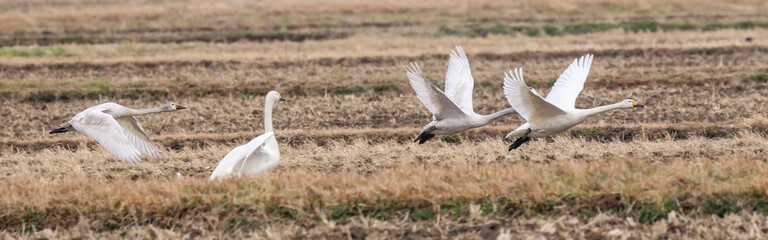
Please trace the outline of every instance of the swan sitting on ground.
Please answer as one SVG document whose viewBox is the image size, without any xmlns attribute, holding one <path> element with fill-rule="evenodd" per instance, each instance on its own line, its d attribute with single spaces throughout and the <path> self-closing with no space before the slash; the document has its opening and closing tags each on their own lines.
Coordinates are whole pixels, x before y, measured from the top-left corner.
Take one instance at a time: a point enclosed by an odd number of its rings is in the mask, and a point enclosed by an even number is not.
<svg viewBox="0 0 768 240">
<path fill-rule="evenodd" d="M 266 96 L 264 115 L 264 123 L 265 133 L 253 139 L 246 144 L 236 147 L 225 156 L 214 170 L 210 178 L 212 180 L 224 177 L 231 174 L 237 174 L 238 178 L 244 175 L 254 175 L 263 171 L 273 170 L 278 164 L 280 155 L 277 141 L 274 135 L 272 121 L 272 112 L 273 106 L 276 101 L 285 101 L 277 91 L 270 91 Z"/>
<path fill-rule="evenodd" d="M 437 135 L 448 135 L 483 126 L 498 118 L 508 114 L 516 113 L 513 108 L 507 109 L 487 115 L 481 115 L 474 112 L 472 101 L 472 94 L 474 82 L 467 57 L 461 46 L 456 46 L 456 50 L 451 52 L 445 79 L 445 93 L 434 85 L 426 78 L 417 64 L 412 62 L 410 68 L 406 67 L 406 72 L 412 86 L 418 97 L 433 115 L 433 121 L 426 125 L 414 141 L 422 144 Z"/>
<path fill-rule="evenodd" d="M 519 137 L 514 143 L 510 145 L 509 150 L 515 149 L 532 138 L 546 137 L 566 130 L 584 121 L 589 117 L 609 110 L 641 107 L 645 106 L 631 99 L 627 99 L 615 104 L 608 105 L 587 109 L 575 109 L 575 103 L 576 99 L 582 90 L 591 66 L 593 55 L 589 54 L 576 60 L 560 75 L 546 99 L 531 91 L 524 82 L 522 68 L 518 68 L 513 72 L 505 73 L 504 91 L 508 101 L 527 122 L 508 134 L 506 138 L 513 136 Z"/>
<path fill-rule="evenodd" d="M 146 155 L 153 158 L 159 158 L 161 152 L 158 148 L 154 146 L 135 116 L 161 112 L 167 112 L 179 110 L 187 108 L 172 102 L 161 107 L 149 109 L 133 109 L 125 107 L 115 103 L 110 102 L 97 105 L 89 108 L 77 114 L 69 121 L 64 123 L 58 128 L 50 131 L 50 134 L 67 132 L 73 128 L 78 131 L 87 135 L 95 140 L 110 153 L 118 159 L 124 162 L 128 162 L 133 164 L 141 161 L 140 155 Z"/>
</svg>

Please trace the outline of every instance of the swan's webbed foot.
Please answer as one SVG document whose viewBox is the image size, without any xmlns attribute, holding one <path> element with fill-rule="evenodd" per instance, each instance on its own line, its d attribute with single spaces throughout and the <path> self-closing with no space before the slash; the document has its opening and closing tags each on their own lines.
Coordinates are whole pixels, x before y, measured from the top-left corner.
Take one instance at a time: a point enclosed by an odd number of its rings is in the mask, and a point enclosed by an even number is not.
<svg viewBox="0 0 768 240">
<path fill-rule="evenodd" d="M 419 141 L 419 144 L 422 144 L 427 141 L 431 139 L 436 136 L 433 134 L 428 133 L 430 132 L 424 132 L 417 136 L 417 138 L 413 141 L 415 142 Z"/>
<path fill-rule="evenodd" d="M 420 133 L 414 141 L 415 142 L 419 141 L 419 144 L 422 144 L 436 136 L 435 135 L 430 133 L 436 128 L 434 126 L 429 129 Z"/>
<path fill-rule="evenodd" d="M 510 151 L 517 148 L 526 142 L 530 141 L 532 139 L 527 135 L 533 130 L 529 129 L 528 129 L 524 135 L 519 138 L 514 142 L 509 147 L 508 151 Z"/>
<path fill-rule="evenodd" d="M 510 151 L 514 149 L 516 149 L 524 143 L 531 140 L 530 139 L 529 137 L 519 137 L 514 143 L 510 145 L 508 150 Z"/>
<path fill-rule="evenodd" d="M 62 133 L 66 132 L 70 129 L 67 127 L 59 127 L 61 128 L 54 129 L 49 132 L 49 134 Z"/>
</svg>

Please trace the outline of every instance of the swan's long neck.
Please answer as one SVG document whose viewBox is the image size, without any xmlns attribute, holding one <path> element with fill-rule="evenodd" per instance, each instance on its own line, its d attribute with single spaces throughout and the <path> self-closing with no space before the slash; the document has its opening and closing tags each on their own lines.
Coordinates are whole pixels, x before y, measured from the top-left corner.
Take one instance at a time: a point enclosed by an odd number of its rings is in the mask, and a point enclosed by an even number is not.
<svg viewBox="0 0 768 240">
<path fill-rule="evenodd" d="M 267 97 L 265 102 L 264 117 L 264 123 L 265 133 L 274 132 L 272 120 L 272 113 L 275 102 L 279 99 Z M 274 168 L 279 160 L 279 147 L 275 136 L 274 138 L 274 134 L 273 137 L 268 138 L 265 144 L 266 148 L 274 152 L 275 156 L 277 156 L 276 161 L 272 162 L 270 168 Z"/>
<path fill-rule="evenodd" d="M 264 124 L 265 132 L 273 132 L 272 116 L 272 112 L 273 106 L 275 101 L 273 99 L 267 98 L 265 102 L 264 117 Z"/>
<path fill-rule="evenodd" d="M 482 115 L 482 116 L 484 123 L 485 124 L 489 123 L 501 117 L 509 114 L 516 113 L 516 112 L 513 108 L 509 108 L 490 114 L 486 115 Z"/>
<path fill-rule="evenodd" d="M 584 116 L 585 117 L 589 117 L 597 114 L 616 109 L 618 109 L 622 108 L 620 103 L 616 103 L 614 104 L 606 105 L 593 108 L 589 109 L 585 109 L 581 110 L 581 112 Z"/>
<path fill-rule="evenodd" d="M 164 107 L 157 107 L 159 108 L 140 109 L 136 109 L 126 108 L 125 113 L 126 114 L 120 114 L 124 116 L 114 116 L 116 117 L 133 116 L 144 115 L 153 113 L 164 112 Z"/>
</svg>

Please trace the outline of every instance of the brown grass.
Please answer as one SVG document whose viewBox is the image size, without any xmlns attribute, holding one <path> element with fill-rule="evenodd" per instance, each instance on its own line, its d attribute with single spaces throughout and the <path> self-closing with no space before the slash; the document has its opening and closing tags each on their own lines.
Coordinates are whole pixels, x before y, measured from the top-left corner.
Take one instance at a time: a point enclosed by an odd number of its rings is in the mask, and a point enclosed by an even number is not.
<svg viewBox="0 0 768 240">
<path fill-rule="evenodd" d="M 469 239 L 481 239 L 556 238 L 585 238 L 589 237 L 600 238 L 722 238 L 753 239 L 762 237 L 761 229 L 765 224 L 766 215 L 744 212 L 736 214 L 730 214 L 724 218 L 715 218 L 691 216 L 682 216 L 671 212 L 669 220 L 663 219 L 654 224 L 638 224 L 637 220 L 631 217 L 622 218 L 612 215 L 599 215 L 592 219 L 581 219 L 574 216 L 550 217 L 536 217 L 496 218 L 484 216 L 475 216 L 459 221 L 447 219 L 420 222 L 402 221 L 384 221 L 362 217 L 358 219 L 352 219 L 348 224 L 341 224 L 333 221 L 308 227 L 290 223 L 276 223 L 268 227 L 246 231 L 209 231 L 196 226 L 187 226 L 171 230 L 156 226 L 133 226 L 112 232 L 99 232 L 91 229 L 98 222 L 82 220 L 73 228 L 54 231 L 49 229 L 28 235 L 32 238 L 82 238 L 86 237 L 142 239 L 151 238 L 189 238 L 212 239 L 231 238 L 235 239 L 250 238 L 374 238 L 435 237 Z"/>
<path fill-rule="evenodd" d="M 16 219 L 29 212 L 48 212 L 40 222 L 34 222 L 40 228 L 57 226 L 72 227 L 77 221 L 74 216 L 111 223 L 150 224 L 191 224 L 208 231 L 227 228 L 225 223 L 241 217 L 240 213 L 247 212 L 260 217 L 243 223 L 245 231 L 275 218 L 274 206 L 293 209 L 303 216 L 322 216 L 319 211 L 331 211 L 336 206 L 358 205 L 381 209 L 389 202 L 402 202 L 418 208 L 437 208 L 456 199 L 464 199 L 480 204 L 484 198 L 503 199 L 525 205 L 555 199 L 577 198 L 576 203 L 560 202 L 564 212 L 578 213 L 572 204 L 583 204 L 603 211 L 619 206 L 633 212 L 631 205 L 655 201 L 664 198 L 683 199 L 688 204 L 703 206 L 704 199 L 721 194 L 749 194 L 766 191 L 764 145 L 764 137 L 747 135 L 731 140 L 703 141 L 699 140 L 619 143 L 590 143 L 559 136 L 553 143 L 537 141 L 516 152 L 506 153 L 500 140 L 450 146 L 422 146 L 385 143 L 372 145 L 362 141 L 329 145 L 323 148 L 307 145 L 296 149 L 284 147 L 285 155 L 279 169 L 253 180 L 236 180 L 210 184 L 204 177 L 209 172 L 202 167 L 216 164 L 210 155 L 223 155 L 230 147 L 213 147 L 199 152 L 187 151 L 171 154 L 163 165 L 147 162 L 134 166 L 117 163 L 101 151 L 46 151 L 35 153 L 33 158 L 25 154 L 10 156 L 2 170 L 6 176 L 1 191 L 6 197 L 0 201 L 4 214 L 0 217 L 13 231 L 21 228 Z M 604 205 L 588 197 L 607 193 L 619 195 L 622 200 Z M 526 208 L 520 208 L 518 214 L 531 215 Z M 93 230 L 102 231 L 104 226 L 95 223 Z M 176 179 L 175 172 L 181 172 L 181 179 Z M 17 157 L 26 163 L 16 162 Z"/>
<path fill-rule="evenodd" d="M 151 4 L 129 1 L 37 0 L 0 2 L 0 40 L 81 36 L 99 43 L 0 47 L 0 159 L 0 238 L 430 238 L 488 239 L 497 237 L 528 238 L 758 238 L 765 233 L 768 208 L 768 158 L 765 154 L 768 126 L 765 91 L 768 78 L 768 43 L 765 28 L 627 33 L 620 29 L 577 35 L 528 37 L 521 34 L 465 37 L 432 34 L 442 27 L 503 23 L 537 26 L 592 22 L 655 21 L 702 24 L 746 21 L 765 22 L 763 1 L 724 2 L 707 0 L 586 2 L 582 0 L 532 1 L 433 1 L 416 3 L 401 1 L 281 1 L 270 4 L 229 0 L 162 1 Z M 474 102 L 477 112 L 488 113 L 508 107 L 501 90 L 501 72 L 520 66 L 527 70 L 525 79 L 545 95 L 553 81 L 574 58 L 588 52 L 597 54 L 590 76 L 576 106 L 586 108 L 632 98 L 647 104 L 643 111 L 621 110 L 596 116 L 568 132 L 530 142 L 510 153 L 503 135 L 523 122 L 519 116 L 507 116 L 487 127 L 417 145 L 410 141 L 431 117 L 409 87 L 401 66 L 417 60 L 433 82 L 442 85 L 448 51 L 456 44 L 462 44 L 469 55 L 475 80 Z M 155 107 L 172 100 L 190 108 L 183 111 L 138 117 L 154 141 L 165 150 L 164 158 L 131 165 L 119 162 L 81 133 L 50 135 L 46 132 L 88 107 L 108 100 L 136 108 Z M 210 182 L 206 179 L 224 154 L 262 132 L 263 93 L 277 88 L 289 100 L 276 105 L 274 118 L 281 150 L 281 163 L 275 171 L 251 178 Z M 352 33 L 347 38 L 300 41 L 200 41 L 197 34 L 249 33 L 309 34 L 317 32 Z M 143 37 L 171 37 L 172 43 L 142 43 Z"/>
<path fill-rule="evenodd" d="M 52 32 L 105 30 L 109 31 L 150 29 L 169 30 L 184 28 L 253 28 L 290 25 L 297 26 L 339 24 L 421 23 L 430 25 L 452 23 L 470 20 L 508 19 L 515 21 L 536 21 L 542 19 L 566 21 L 575 18 L 588 20 L 601 19 L 620 19 L 650 17 L 671 17 L 694 18 L 699 15 L 708 18 L 759 18 L 761 12 L 768 8 L 764 2 L 757 0 L 729 2 L 706 0 L 688 0 L 671 3 L 663 0 L 643 1 L 621 1 L 613 0 L 596 2 L 583 0 L 529 1 L 450 1 L 446 0 L 417 2 L 397 0 L 381 1 L 350 1 L 336 0 L 332 1 L 300 0 L 283 1 L 267 4 L 236 0 L 218 1 L 205 0 L 185 1 L 165 1 L 152 4 L 141 4 L 144 2 L 126 1 L 93 2 L 76 0 L 72 1 L 58 1 L 54 4 L 43 2 L 7 2 L 0 5 L 5 9 L 0 21 L 7 23 L 0 27 L 0 31 L 9 34 L 16 32 Z"/>
<path fill-rule="evenodd" d="M 525 52 L 601 51 L 623 49 L 676 49 L 721 48 L 756 46 L 763 47 L 768 45 L 768 39 L 756 38 L 751 42 L 745 42 L 744 38 L 765 35 L 766 30 L 756 29 L 754 30 L 725 30 L 706 32 L 671 32 L 625 33 L 621 30 L 599 33 L 553 37 L 549 36 L 536 37 L 518 36 L 511 38 L 507 36 L 491 36 L 484 38 L 454 37 L 438 37 L 434 38 L 408 37 L 357 36 L 349 38 L 334 40 L 295 42 L 273 42 L 263 43 L 241 42 L 229 44 L 207 43 L 155 44 L 138 43 L 81 45 L 68 45 L 54 46 L 67 52 L 64 56 L 20 57 L 6 56 L 0 58 L 0 64 L 14 65 L 80 63 L 124 63 L 128 62 L 149 63 L 175 61 L 249 61 L 265 63 L 280 61 L 301 61 L 322 59 L 388 57 L 415 57 L 425 55 L 446 54 L 445 47 L 435 47 L 440 46 L 466 45 L 468 51 L 474 55 L 485 53 L 498 54 L 511 54 Z M 33 51 L 40 48 L 48 52 L 51 47 L 22 46 L 5 48 L 10 49 Z"/>
</svg>

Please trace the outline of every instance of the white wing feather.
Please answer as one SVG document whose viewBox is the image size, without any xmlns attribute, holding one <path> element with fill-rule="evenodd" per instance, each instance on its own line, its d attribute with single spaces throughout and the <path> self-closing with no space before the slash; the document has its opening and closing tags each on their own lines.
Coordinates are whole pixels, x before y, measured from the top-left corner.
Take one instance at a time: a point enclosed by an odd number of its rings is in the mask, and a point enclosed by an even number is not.
<svg viewBox="0 0 768 240">
<path fill-rule="evenodd" d="M 522 68 L 518 68 L 513 72 L 505 73 L 504 84 L 504 92 L 509 103 L 519 114 L 529 122 L 535 122 L 541 119 L 556 116 L 561 114 L 565 114 L 565 112 L 545 100 L 540 96 L 532 91 L 525 83 L 523 79 L 523 73 Z"/>
<path fill-rule="evenodd" d="M 474 81 L 467 56 L 461 46 L 456 46 L 456 50 L 450 52 L 449 65 L 446 73 L 445 82 L 445 95 L 463 111 L 468 114 L 474 112 L 473 107 L 472 95 L 474 83 Z"/>
<path fill-rule="evenodd" d="M 244 172 L 250 174 L 254 174 L 258 172 L 253 169 L 246 169 L 255 166 L 259 166 L 260 162 L 266 161 L 270 160 L 263 156 L 268 151 L 264 145 L 270 137 L 274 137 L 274 132 L 267 132 L 253 139 L 246 144 L 236 147 L 231 151 L 222 159 L 214 170 L 210 178 L 212 180 L 230 175 L 230 174 L 237 173 L 239 177 Z"/>
<path fill-rule="evenodd" d="M 140 156 L 140 152 L 133 146 L 131 142 L 124 134 L 123 129 L 112 116 L 97 109 L 90 108 L 76 115 L 70 122 L 77 131 L 81 132 L 97 141 L 100 145 L 117 158 L 122 161 L 132 163 L 137 163 L 141 161 Z"/>
<path fill-rule="evenodd" d="M 136 149 L 140 152 L 144 154 L 153 158 L 159 158 L 161 155 L 161 151 L 152 143 L 150 139 L 146 134 L 140 123 L 132 116 L 115 119 L 118 123 L 122 127 L 124 134 Z"/>
<path fill-rule="evenodd" d="M 546 99 L 549 102 L 562 109 L 574 109 L 576 100 L 581 91 L 582 91 L 590 70 L 593 58 L 593 54 L 587 54 L 579 59 L 575 59 L 573 63 L 562 73 L 556 81 L 552 89 L 549 93 Z"/>
<path fill-rule="evenodd" d="M 433 115 L 438 120 L 449 118 L 457 118 L 465 115 L 463 111 L 453 102 L 438 88 L 429 81 L 424 75 L 416 63 L 411 63 L 411 67 L 406 67 L 406 72 L 412 86 L 418 97 Z"/>
<path fill-rule="evenodd" d="M 274 153 L 273 151 L 262 145 L 263 146 L 258 147 L 248 155 L 244 161 L 243 161 L 239 175 L 242 176 L 252 176 L 264 171 L 269 171 L 276 166 L 274 162 L 270 158 Z"/>
</svg>

